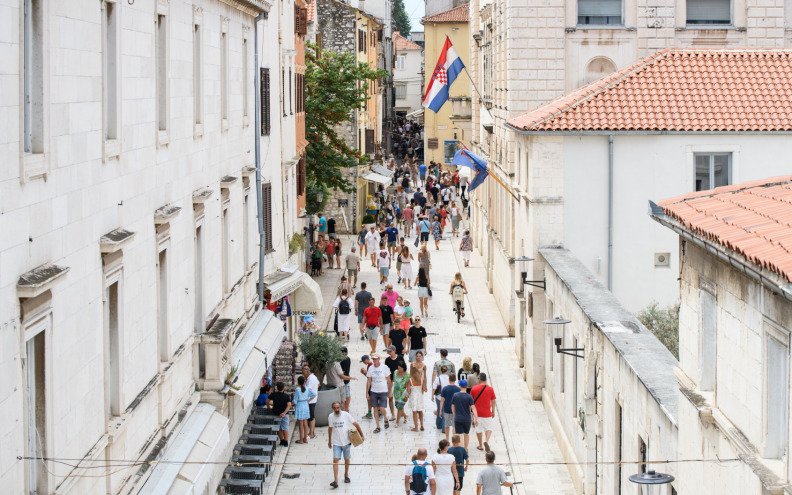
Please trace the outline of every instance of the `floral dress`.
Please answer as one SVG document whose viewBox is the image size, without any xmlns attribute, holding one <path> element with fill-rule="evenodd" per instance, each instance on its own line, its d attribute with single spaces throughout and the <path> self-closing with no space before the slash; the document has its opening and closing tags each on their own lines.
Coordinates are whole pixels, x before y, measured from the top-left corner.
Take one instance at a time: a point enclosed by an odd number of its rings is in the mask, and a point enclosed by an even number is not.
<svg viewBox="0 0 792 495">
<path fill-rule="evenodd" d="M 442 227 L 440 222 L 435 220 L 432 224 L 432 231 L 434 239 L 435 240 L 441 240 L 442 236 Z"/>
<path fill-rule="evenodd" d="M 298 386 L 294 393 L 293 401 L 295 405 L 295 419 L 300 420 L 307 420 L 310 416 L 308 401 L 316 395 L 312 390 L 306 387 L 306 388 L 304 393 Z"/>
<path fill-rule="evenodd" d="M 408 383 L 410 376 L 406 371 L 402 377 L 398 377 L 398 371 L 394 371 L 393 377 L 394 389 L 394 400 L 396 408 L 402 411 L 408 399 L 406 395 Z"/>
</svg>

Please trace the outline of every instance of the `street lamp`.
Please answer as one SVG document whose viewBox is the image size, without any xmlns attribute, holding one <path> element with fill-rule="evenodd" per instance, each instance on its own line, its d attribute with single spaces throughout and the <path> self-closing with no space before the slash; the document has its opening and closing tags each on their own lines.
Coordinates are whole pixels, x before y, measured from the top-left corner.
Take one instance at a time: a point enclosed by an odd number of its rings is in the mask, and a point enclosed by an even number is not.
<svg viewBox="0 0 792 495">
<path fill-rule="evenodd" d="M 558 317 L 554 317 L 553 319 L 545 320 L 544 323 L 551 326 L 554 330 L 552 330 L 554 344 L 556 348 L 557 353 L 562 354 L 566 354 L 574 357 L 583 359 L 585 356 L 581 354 L 576 354 L 579 352 L 584 352 L 584 348 L 562 348 L 563 338 L 563 326 L 571 322 L 571 320 Z M 560 330 L 555 330 L 557 327 Z"/>
<path fill-rule="evenodd" d="M 646 472 L 633 475 L 629 477 L 629 480 L 634 483 L 641 485 L 641 491 L 642 495 L 661 495 L 663 489 L 662 486 L 675 481 L 674 477 L 668 474 L 661 473 L 657 473 L 653 470 L 649 470 Z"/>
<path fill-rule="evenodd" d="M 530 261 L 534 261 L 534 259 L 526 256 L 522 256 L 513 260 L 518 263 L 521 274 L 521 278 L 522 286 L 528 285 L 546 290 L 546 280 L 544 279 L 540 281 L 531 281 L 527 280 L 528 276 L 528 264 Z"/>
</svg>

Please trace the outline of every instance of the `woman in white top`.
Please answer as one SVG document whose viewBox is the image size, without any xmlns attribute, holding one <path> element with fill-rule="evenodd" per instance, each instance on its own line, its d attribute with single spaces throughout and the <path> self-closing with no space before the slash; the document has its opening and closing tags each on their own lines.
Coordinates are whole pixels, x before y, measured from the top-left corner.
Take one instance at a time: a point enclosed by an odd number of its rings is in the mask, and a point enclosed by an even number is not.
<svg viewBox="0 0 792 495">
<path fill-rule="evenodd" d="M 348 342 L 349 338 L 348 334 L 350 326 L 352 314 L 354 311 L 354 300 L 348 296 L 348 291 L 345 287 L 341 292 L 340 296 L 334 301 L 333 306 L 337 312 L 338 324 L 338 333 L 340 338 Z M 343 298 L 347 305 L 347 314 L 342 314 L 339 310 L 340 304 Z"/>
<path fill-rule="evenodd" d="M 432 460 L 432 466 L 435 474 L 436 490 L 435 495 L 452 495 L 459 482 L 457 470 L 454 456 L 448 453 L 450 442 L 443 438 L 439 443 L 438 453 Z"/>
<path fill-rule="evenodd" d="M 401 276 L 403 280 L 405 290 L 412 289 L 412 281 L 414 278 L 411 262 L 414 259 L 407 245 L 405 245 L 402 249 L 399 255 L 401 262 Z"/>
<path fill-rule="evenodd" d="M 436 426 L 438 430 L 444 431 L 444 417 L 440 408 L 440 404 L 441 398 L 440 393 L 445 386 L 449 385 L 448 370 L 447 366 L 443 365 L 440 369 L 440 374 L 437 375 L 432 384 L 432 389 L 434 392 L 434 399 L 436 403 L 436 410 L 434 414 L 436 415 Z"/>
</svg>

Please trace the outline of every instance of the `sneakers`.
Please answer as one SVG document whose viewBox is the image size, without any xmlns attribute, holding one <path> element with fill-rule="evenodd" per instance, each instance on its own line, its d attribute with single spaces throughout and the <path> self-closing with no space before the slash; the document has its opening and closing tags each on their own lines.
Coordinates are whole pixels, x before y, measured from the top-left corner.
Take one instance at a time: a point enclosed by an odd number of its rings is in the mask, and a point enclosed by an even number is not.
<svg viewBox="0 0 792 495">
<path fill-rule="evenodd" d="M 362 417 L 365 419 L 373 419 L 373 416 L 371 412 L 368 412 L 367 414 Z"/>
<path fill-rule="evenodd" d="M 287 447 L 288 445 L 288 441 L 284 440 L 281 440 L 280 442 L 280 446 L 282 446 Z"/>
</svg>

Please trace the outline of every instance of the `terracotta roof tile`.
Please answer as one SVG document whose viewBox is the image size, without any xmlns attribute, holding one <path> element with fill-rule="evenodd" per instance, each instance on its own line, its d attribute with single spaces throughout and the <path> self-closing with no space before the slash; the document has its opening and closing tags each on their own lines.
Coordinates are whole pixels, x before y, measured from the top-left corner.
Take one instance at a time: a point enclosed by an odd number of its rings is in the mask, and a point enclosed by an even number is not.
<svg viewBox="0 0 792 495">
<path fill-rule="evenodd" d="M 396 51 L 403 50 L 422 50 L 422 47 L 416 43 L 402 36 L 401 36 L 399 32 L 394 32 L 394 42 Z"/>
<path fill-rule="evenodd" d="M 307 9 L 307 21 L 310 22 L 314 21 L 316 16 L 317 3 L 319 3 L 317 1 L 313 1 L 308 4 Z"/>
<path fill-rule="evenodd" d="M 508 121 L 515 128 L 532 131 L 792 131 L 792 49 L 689 49 L 669 48 L 654 54 Z"/>
<path fill-rule="evenodd" d="M 469 3 L 466 3 L 457 7 L 425 17 L 421 19 L 421 24 L 430 23 L 454 23 L 469 22 Z"/>
<path fill-rule="evenodd" d="M 788 282 L 792 282 L 792 176 L 782 176 L 692 193 L 661 201 L 659 205 L 665 214 L 680 223 L 683 228 L 700 237 L 738 253 L 753 263 L 780 275 Z"/>
</svg>

